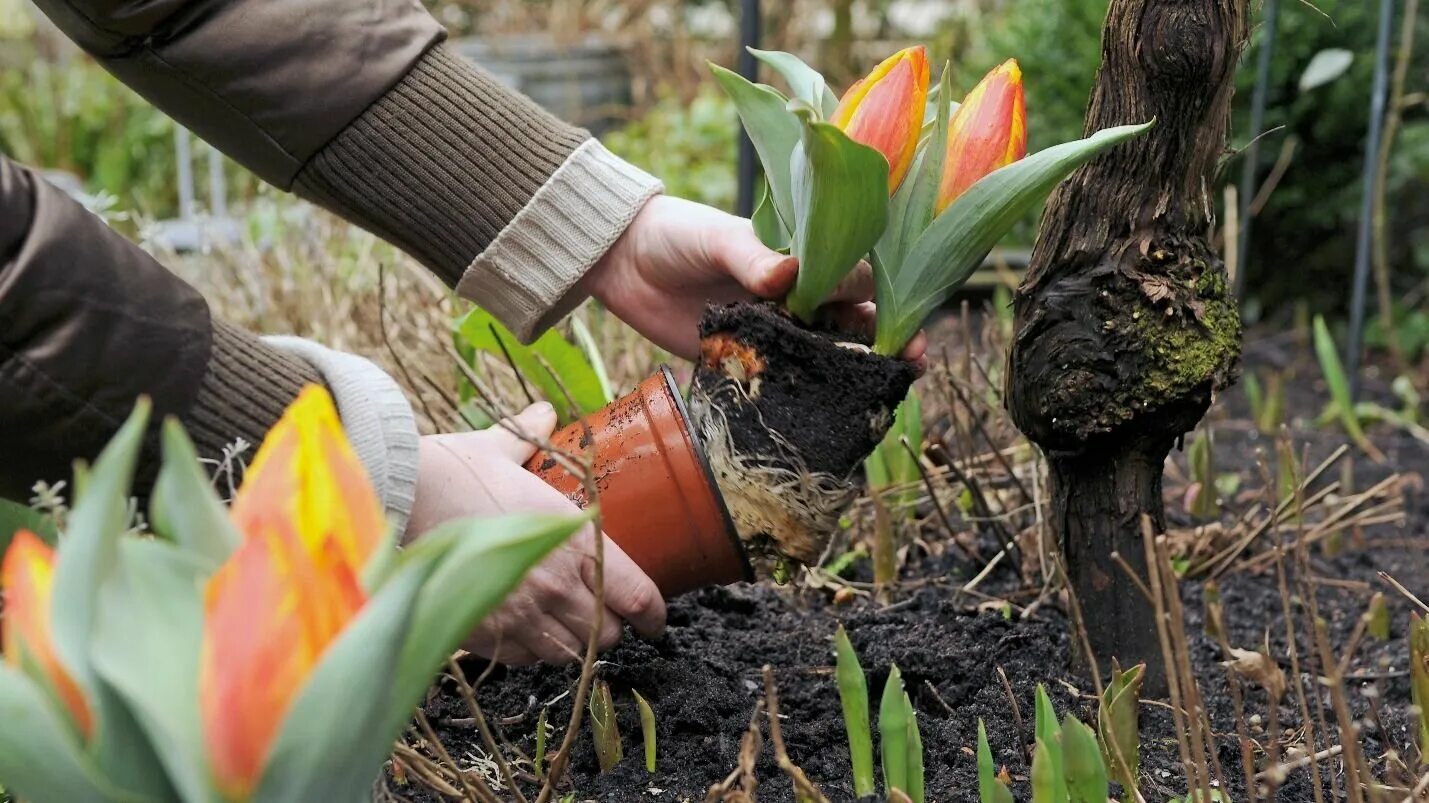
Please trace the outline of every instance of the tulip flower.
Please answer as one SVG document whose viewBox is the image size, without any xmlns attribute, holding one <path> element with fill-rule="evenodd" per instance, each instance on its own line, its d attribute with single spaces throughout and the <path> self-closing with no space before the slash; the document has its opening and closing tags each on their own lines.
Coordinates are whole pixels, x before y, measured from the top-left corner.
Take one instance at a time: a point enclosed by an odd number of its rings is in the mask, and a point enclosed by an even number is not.
<svg viewBox="0 0 1429 803">
<path fill-rule="evenodd" d="M 82 691 L 58 660 L 51 637 L 50 608 L 54 561 L 54 553 L 51 547 L 29 531 L 22 530 L 16 533 L 7 550 L 0 571 L 0 584 L 4 593 L 3 646 L 5 660 L 12 666 L 38 673 L 41 679 L 65 706 L 75 727 L 87 737 L 92 733 L 93 722 L 89 707 Z"/>
<path fill-rule="evenodd" d="M 266 438 L 233 505 L 232 516 L 245 540 L 210 580 L 206 589 L 204 638 L 200 671 L 200 702 L 205 742 L 214 778 L 224 792 L 238 799 L 246 796 L 258 781 L 284 717 L 327 648 L 367 602 L 360 580 L 361 569 L 381 538 L 383 523 L 381 509 L 359 462 L 345 439 L 329 396 L 319 388 L 306 389 Z"/>
<path fill-rule="evenodd" d="M 943 172 L 935 210 L 940 213 L 977 181 L 996 170 L 1023 158 L 1027 151 L 1027 133 L 1025 103 L 1021 71 L 1015 59 L 1009 59 L 984 77 L 967 96 L 950 119 Z"/>
<path fill-rule="evenodd" d="M 889 195 L 898 188 L 914 159 L 925 115 L 930 71 L 925 49 L 920 45 L 900 51 L 879 64 L 869 75 L 853 84 L 844 95 L 830 121 L 855 141 L 878 150 L 889 163 Z"/>
</svg>

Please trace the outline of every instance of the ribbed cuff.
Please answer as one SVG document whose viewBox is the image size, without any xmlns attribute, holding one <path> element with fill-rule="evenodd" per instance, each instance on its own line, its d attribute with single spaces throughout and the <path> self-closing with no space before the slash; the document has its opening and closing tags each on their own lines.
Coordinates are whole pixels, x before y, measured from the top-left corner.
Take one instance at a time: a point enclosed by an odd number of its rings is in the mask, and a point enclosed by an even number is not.
<svg viewBox="0 0 1429 803">
<path fill-rule="evenodd" d="M 294 181 L 294 191 L 401 247 L 454 286 L 475 257 L 490 244 L 589 135 L 581 129 L 566 124 L 440 44 L 425 54 L 405 77 L 309 161 Z"/>
<path fill-rule="evenodd" d="M 305 361 L 318 371 L 333 395 L 344 430 L 354 450 L 366 469 L 373 486 L 385 510 L 389 524 L 399 536 L 404 532 L 414 504 L 418 469 L 419 438 L 413 411 L 398 384 L 373 363 L 360 357 L 332 350 L 311 341 L 293 337 L 266 337 L 266 343 Z"/>
<path fill-rule="evenodd" d="M 250 460 L 265 437 L 306 385 L 323 383 L 323 376 L 310 364 L 262 341 L 250 333 L 214 318 L 209 363 L 196 397 L 181 419 L 200 456 L 214 460 L 222 459 L 225 450 L 241 439 L 250 446 L 241 459 Z"/>
<path fill-rule="evenodd" d="M 537 192 L 515 218 L 471 264 L 455 288 L 459 294 L 482 305 L 526 343 L 578 305 L 585 297 L 573 289 L 576 283 L 619 238 L 648 199 L 664 190 L 659 180 L 611 153 L 597 141 L 591 140 L 580 146 Z"/>
</svg>

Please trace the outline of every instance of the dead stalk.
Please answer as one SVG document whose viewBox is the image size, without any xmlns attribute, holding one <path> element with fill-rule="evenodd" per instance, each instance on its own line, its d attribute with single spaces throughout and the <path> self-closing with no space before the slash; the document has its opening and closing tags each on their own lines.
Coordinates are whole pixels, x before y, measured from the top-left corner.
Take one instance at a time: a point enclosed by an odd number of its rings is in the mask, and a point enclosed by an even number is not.
<svg viewBox="0 0 1429 803">
<path fill-rule="evenodd" d="M 767 716 L 770 730 L 770 740 L 774 750 L 776 762 L 790 779 L 794 787 L 796 799 L 813 803 L 828 803 L 827 799 L 790 758 L 783 740 L 779 715 L 778 700 L 772 667 L 766 663 L 762 669 L 765 691 Z"/>
</svg>

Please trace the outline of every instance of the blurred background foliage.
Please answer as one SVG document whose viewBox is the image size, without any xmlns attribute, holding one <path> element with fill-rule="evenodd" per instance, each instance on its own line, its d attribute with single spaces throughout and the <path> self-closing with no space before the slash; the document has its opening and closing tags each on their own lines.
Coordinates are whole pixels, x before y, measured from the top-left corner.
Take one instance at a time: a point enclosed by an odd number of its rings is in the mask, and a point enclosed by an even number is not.
<svg viewBox="0 0 1429 803">
<path fill-rule="evenodd" d="M 1250 317 L 1286 315 L 1301 301 L 1317 311 L 1340 312 L 1347 301 L 1357 218 L 1377 4 L 1363 0 L 1283 0 L 1267 110 L 1267 132 L 1260 146 L 1260 176 L 1283 172 L 1254 222 L 1248 277 Z M 734 111 L 707 79 L 706 60 L 733 63 L 737 20 L 734 0 L 428 0 L 429 8 L 459 37 L 546 36 L 555 52 L 575 42 L 608 41 L 622 52 L 631 83 L 630 104 L 618 111 L 620 123 L 602 136 L 614 151 L 664 178 L 671 192 L 728 209 L 734 200 Z M 935 61 L 951 58 L 964 91 L 992 66 L 1011 55 L 1021 61 L 1027 84 L 1032 149 L 1079 136 L 1087 95 L 1100 58 L 1099 30 L 1109 0 L 789 0 L 765 3 L 765 47 L 791 50 L 822 66 L 840 86 L 863 72 L 884 54 L 911 41 L 929 42 Z M 122 208 L 144 218 L 173 216 L 177 201 L 172 123 L 53 33 L 26 0 L 0 0 L 0 150 L 21 162 L 73 173 L 90 192 L 111 194 Z M 1429 282 L 1429 85 L 1429 21 L 1428 16 L 1418 23 L 1420 45 L 1410 67 L 1403 126 L 1392 150 L 1387 191 L 1388 245 L 1403 338 L 1420 352 L 1429 341 L 1429 316 L 1421 312 Z M 1339 47 L 1355 53 L 1347 72 L 1323 85 L 1301 92 L 1299 80 L 1316 52 Z M 1234 131 L 1236 150 L 1245 145 L 1246 119 L 1262 28 L 1258 24 L 1240 74 Z M 267 192 L 244 172 L 229 165 L 229 197 L 238 208 Z M 1224 178 L 1234 184 L 1242 167 L 1236 153 L 1227 153 Z M 1031 217 L 1015 237 L 1027 246 L 1036 232 Z M 195 169 L 201 199 L 206 170 Z"/>
</svg>

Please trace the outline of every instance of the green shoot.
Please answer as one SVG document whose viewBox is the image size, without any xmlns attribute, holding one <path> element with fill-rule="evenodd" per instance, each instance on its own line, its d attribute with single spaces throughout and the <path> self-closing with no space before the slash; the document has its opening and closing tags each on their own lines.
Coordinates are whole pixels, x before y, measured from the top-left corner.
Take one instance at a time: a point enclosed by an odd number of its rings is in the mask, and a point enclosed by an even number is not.
<svg viewBox="0 0 1429 803">
<path fill-rule="evenodd" d="M 544 779 L 544 770 L 547 748 L 548 730 L 548 707 L 543 707 L 539 713 L 536 727 L 535 748 L 533 762 L 534 773 L 538 779 Z"/>
<path fill-rule="evenodd" d="M 623 749 L 616 719 L 614 705 L 608 684 L 599 680 L 592 689 L 589 704 L 590 719 L 595 750 L 601 774 L 607 773 L 623 759 Z"/>
<path fill-rule="evenodd" d="M 893 426 L 865 462 L 865 471 L 870 488 L 878 492 L 895 487 L 905 489 L 897 495 L 894 504 L 905 509 L 909 518 L 915 514 L 913 506 L 920 493 L 913 486 L 921 480 L 917 455 L 922 453 L 923 434 L 921 401 L 916 391 L 911 391 L 896 409 Z"/>
<path fill-rule="evenodd" d="M 903 697 L 906 713 L 908 741 L 907 746 L 907 794 L 913 803 L 925 803 L 925 782 L 921 733 L 917 721 L 916 712 L 908 695 L 905 690 Z"/>
<path fill-rule="evenodd" d="M 1107 803 L 1108 774 L 1099 749 L 1096 736 L 1090 727 L 1068 714 L 1063 720 L 1062 731 L 1062 746 L 1066 788 L 1071 803 Z"/>
<path fill-rule="evenodd" d="M 1195 488 L 1193 496 L 1188 506 L 1190 515 L 1198 519 L 1208 519 L 1215 518 L 1219 512 L 1216 486 L 1214 474 L 1211 435 L 1206 430 L 1200 430 L 1196 435 L 1190 446 L 1188 456 L 1191 478 Z"/>
<path fill-rule="evenodd" d="M 655 715 L 652 708 L 644 697 L 635 690 L 634 695 L 639 711 L 647 772 L 655 774 L 657 766 L 657 735 Z"/>
<path fill-rule="evenodd" d="M 1244 387 L 1250 406 L 1253 420 L 1258 431 L 1266 437 L 1273 437 L 1278 431 L 1283 421 L 1285 404 L 1285 383 L 1282 375 L 1278 373 L 1271 373 L 1264 388 L 1255 372 L 1246 372 L 1244 379 Z"/>
<path fill-rule="evenodd" d="M 1139 775 L 1139 697 L 1146 665 L 1140 664 L 1124 671 L 1114 662 L 1110 685 L 1105 688 L 1098 709 L 1098 737 L 1106 766 L 1110 769 L 1110 778 L 1118 782 L 1124 790 L 1123 800 L 1130 803 L 1136 799 Z"/>
<path fill-rule="evenodd" d="M 1034 751 L 1033 773 L 1034 799 L 1037 803 L 1065 803 L 1067 796 L 1061 737 L 1062 733 L 1055 711 L 1044 686 L 1039 684 L 1036 691 L 1035 712 L 1035 734 L 1038 748 Z M 1042 758 L 1041 776 L 1043 789 L 1042 796 L 1038 795 L 1038 755 Z"/>
<path fill-rule="evenodd" d="M 884 778 L 885 791 L 890 792 L 895 789 L 908 793 L 909 747 L 909 714 L 900 672 L 895 664 L 890 669 L 890 674 L 884 688 L 879 714 L 880 748 Z"/>
<path fill-rule="evenodd" d="M 1421 763 L 1429 763 L 1429 759 L 1422 758 L 1429 755 L 1429 622 L 1414 613 L 1411 617 L 1411 623 L 1409 633 L 1412 702 L 1418 710 L 1418 740 L 1421 759 Z"/>
<path fill-rule="evenodd" d="M 835 634 L 836 662 L 836 676 L 848 739 L 855 794 L 861 798 L 875 793 L 872 743 L 869 716 L 869 702 L 865 674 L 844 628 L 841 624 Z"/>
<path fill-rule="evenodd" d="M 1383 593 L 1376 592 L 1372 598 L 1366 615 L 1367 629 L 1370 636 L 1379 642 L 1388 641 L 1390 634 L 1390 615 L 1387 601 Z"/>
<path fill-rule="evenodd" d="M 978 727 L 978 739 L 977 754 L 980 803 L 1013 803 L 1013 798 L 1009 789 L 997 776 L 997 771 L 986 733 L 985 723 L 979 718 Z"/>
<path fill-rule="evenodd" d="M 1349 382 L 1337 352 L 1334 340 L 1323 318 L 1317 315 L 1314 320 L 1314 349 L 1331 396 L 1331 404 L 1325 415 L 1337 419 L 1348 436 L 1368 455 L 1377 462 L 1382 462 L 1384 457 L 1368 439 L 1361 426 L 1350 392 Z"/>
</svg>

